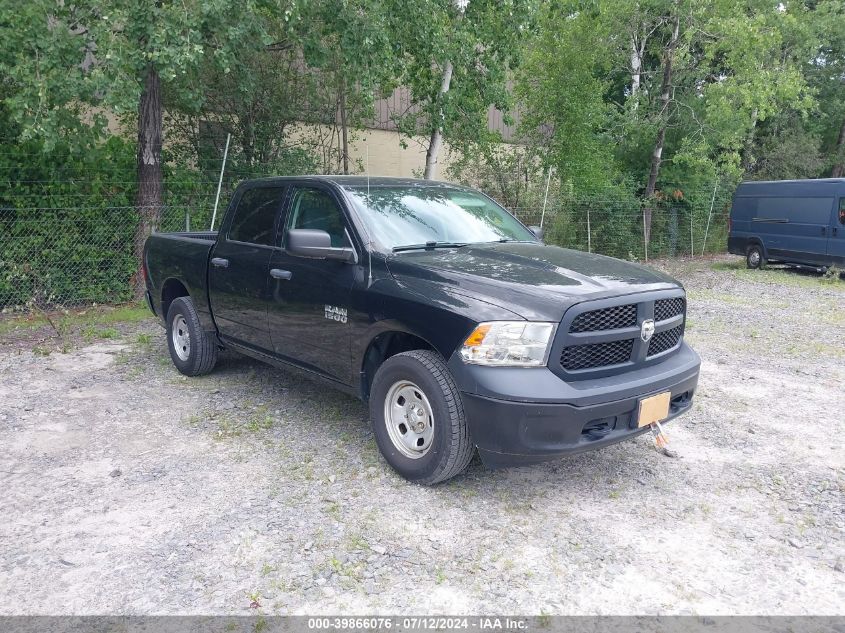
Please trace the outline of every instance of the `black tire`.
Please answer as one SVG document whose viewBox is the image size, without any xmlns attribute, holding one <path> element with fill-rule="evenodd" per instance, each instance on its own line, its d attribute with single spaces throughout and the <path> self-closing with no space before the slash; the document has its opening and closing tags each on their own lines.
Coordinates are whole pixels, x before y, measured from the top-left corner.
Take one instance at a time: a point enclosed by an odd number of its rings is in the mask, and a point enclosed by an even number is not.
<svg viewBox="0 0 845 633">
<path fill-rule="evenodd" d="M 183 374 L 189 376 L 197 376 L 206 374 L 212 371 L 217 361 L 218 349 L 216 338 L 213 334 L 203 331 L 194 305 L 190 297 L 181 297 L 172 301 L 167 313 L 166 324 L 168 347 L 173 364 Z M 178 349 L 176 339 L 187 343 Z M 178 329 L 174 337 L 174 329 L 180 326 L 186 329 Z"/>
<path fill-rule="evenodd" d="M 746 263 L 748 269 L 761 269 L 765 267 L 767 263 L 761 245 L 753 244 L 748 247 L 746 254 Z"/>
<path fill-rule="evenodd" d="M 454 477 L 466 469 L 474 453 L 474 447 L 467 426 L 460 394 L 445 363 L 437 353 L 427 350 L 415 350 L 398 354 L 387 359 L 379 368 L 374 378 L 369 397 L 370 415 L 377 444 L 386 461 L 401 475 L 409 481 L 423 485 L 432 485 Z M 396 434 L 399 430 L 389 431 L 388 426 L 386 400 L 397 385 L 411 383 L 410 390 L 418 386 L 426 405 L 431 406 L 428 421 L 431 431 L 430 443 L 424 454 L 415 458 L 405 456 L 409 451 L 391 438 L 391 433 Z"/>
</svg>

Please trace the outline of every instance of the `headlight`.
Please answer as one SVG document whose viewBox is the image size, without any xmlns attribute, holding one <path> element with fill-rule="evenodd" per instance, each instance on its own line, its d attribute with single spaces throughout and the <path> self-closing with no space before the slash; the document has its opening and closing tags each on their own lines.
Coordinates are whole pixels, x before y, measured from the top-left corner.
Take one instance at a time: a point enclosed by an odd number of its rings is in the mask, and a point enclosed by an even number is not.
<svg viewBox="0 0 845 633">
<path fill-rule="evenodd" d="M 497 366 L 518 366 L 527 367 L 542 366 L 546 364 L 550 345 L 553 338 L 557 323 L 530 322 L 522 321 L 520 322 L 488 322 L 479 324 L 467 338 L 460 349 L 461 357 L 466 363 Z"/>
</svg>

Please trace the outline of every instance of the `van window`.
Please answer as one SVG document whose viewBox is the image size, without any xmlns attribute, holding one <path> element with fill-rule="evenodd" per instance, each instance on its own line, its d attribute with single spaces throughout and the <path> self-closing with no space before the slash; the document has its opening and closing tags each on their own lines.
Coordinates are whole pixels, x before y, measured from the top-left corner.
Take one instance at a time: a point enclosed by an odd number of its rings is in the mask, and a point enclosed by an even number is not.
<svg viewBox="0 0 845 633">
<path fill-rule="evenodd" d="M 748 197 L 736 197 L 733 203 L 732 216 L 737 220 L 749 220 L 756 217 L 758 198 Z"/>
<path fill-rule="evenodd" d="M 756 217 L 759 220 L 785 220 L 793 223 L 816 224 L 829 224 L 830 212 L 833 202 L 833 198 L 768 197 L 764 197 L 759 199 Z"/>
<path fill-rule="evenodd" d="M 840 224 L 845 225 L 845 197 L 839 199 L 839 205 L 838 216 Z"/>
<path fill-rule="evenodd" d="M 255 187 L 244 192 L 237 206 L 228 234 L 229 240 L 265 245 L 273 245 L 274 229 L 275 220 L 283 198 L 284 188 L 280 187 Z"/>
</svg>

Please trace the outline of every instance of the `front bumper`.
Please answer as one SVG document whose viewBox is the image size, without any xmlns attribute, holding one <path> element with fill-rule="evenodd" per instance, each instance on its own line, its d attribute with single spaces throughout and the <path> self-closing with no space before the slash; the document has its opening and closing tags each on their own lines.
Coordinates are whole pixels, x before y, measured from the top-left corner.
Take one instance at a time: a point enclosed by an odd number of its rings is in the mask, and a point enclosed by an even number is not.
<svg viewBox="0 0 845 633">
<path fill-rule="evenodd" d="M 664 391 L 671 391 L 670 419 L 689 411 L 698 382 L 700 359 L 684 342 L 680 350 L 662 363 L 622 374 L 589 380 L 565 382 L 546 368 L 496 368 L 466 365 L 454 357 L 448 363 L 462 393 L 463 405 L 471 435 L 485 464 L 493 468 L 543 462 L 569 454 L 596 449 L 648 432 L 648 427 L 636 428 L 636 416 L 640 399 Z"/>
</svg>

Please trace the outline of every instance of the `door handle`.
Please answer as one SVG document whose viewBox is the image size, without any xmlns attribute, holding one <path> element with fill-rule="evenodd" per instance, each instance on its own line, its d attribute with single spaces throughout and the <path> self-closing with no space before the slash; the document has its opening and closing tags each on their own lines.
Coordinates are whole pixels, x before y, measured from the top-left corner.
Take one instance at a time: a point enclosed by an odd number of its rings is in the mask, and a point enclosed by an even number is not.
<svg viewBox="0 0 845 633">
<path fill-rule="evenodd" d="M 276 279 L 283 280 L 290 280 L 292 277 L 292 272 L 287 270 L 275 269 L 275 268 L 270 270 L 270 276 Z"/>
<path fill-rule="evenodd" d="M 215 257 L 211 259 L 211 264 L 216 267 L 228 268 L 229 264 L 229 260 L 227 259 Z"/>
<path fill-rule="evenodd" d="M 838 232 L 838 227 L 834 227 L 832 230 L 832 234 L 835 236 L 837 236 Z"/>
<path fill-rule="evenodd" d="M 823 227 L 825 226 L 821 227 L 821 231 L 822 235 L 826 235 L 826 231 L 827 227 Z"/>
</svg>

